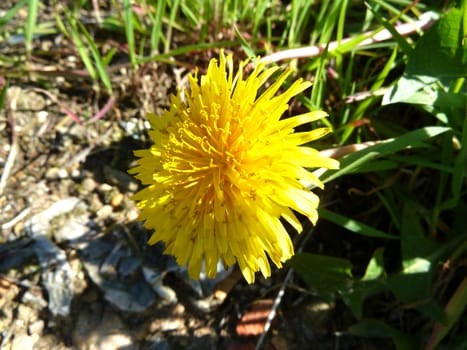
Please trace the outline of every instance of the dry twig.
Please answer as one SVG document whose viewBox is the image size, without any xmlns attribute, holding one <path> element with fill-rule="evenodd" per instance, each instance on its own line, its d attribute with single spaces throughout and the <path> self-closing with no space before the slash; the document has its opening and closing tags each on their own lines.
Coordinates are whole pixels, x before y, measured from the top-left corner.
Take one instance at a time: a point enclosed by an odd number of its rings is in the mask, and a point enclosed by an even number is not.
<svg viewBox="0 0 467 350">
<path fill-rule="evenodd" d="M 328 44 L 324 44 L 280 51 L 264 57 L 259 61 L 270 63 L 290 59 L 310 57 L 315 57 L 320 55 L 326 51 L 331 52 L 338 49 L 340 45 L 347 43 L 356 38 L 346 38 L 340 41 L 333 41 Z M 420 30 L 424 30 L 430 27 L 435 21 L 431 16 L 427 16 L 413 23 L 407 23 L 396 26 L 395 29 L 401 36 L 406 36 Z M 387 29 L 383 29 L 377 32 L 373 31 L 365 32 L 363 36 L 368 37 L 361 41 L 356 47 L 360 47 L 384 41 L 392 38 L 392 34 Z"/>
</svg>

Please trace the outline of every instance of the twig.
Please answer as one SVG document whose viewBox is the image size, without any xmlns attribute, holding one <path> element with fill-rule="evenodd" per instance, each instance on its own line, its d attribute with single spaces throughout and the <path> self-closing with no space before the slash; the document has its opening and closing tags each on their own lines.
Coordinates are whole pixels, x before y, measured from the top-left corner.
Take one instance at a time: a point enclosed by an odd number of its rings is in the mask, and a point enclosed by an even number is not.
<svg viewBox="0 0 467 350">
<path fill-rule="evenodd" d="M 278 293 L 271 308 L 271 310 L 268 316 L 262 333 L 258 340 L 256 345 L 255 350 L 261 350 L 264 344 L 267 335 L 271 327 L 273 321 L 277 313 L 277 310 L 280 304 L 285 293 L 285 290 L 289 284 L 289 283 L 293 276 L 293 270 L 289 269 L 282 283 Z M 312 235 L 310 234 L 313 232 L 307 232 L 304 238 L 300 243 L 299 247 L 297 250 L 298 253 L 302 252 L 305 245 L 308 240 Z M 313 231 L 313 227 L 308 231 Z"/>
<path fill-rule="evenodd" d="M 382 143 L 386 142 L 388 140 L 381 140 L 379 141 L 369 141 L 356 144 L 352 144 L 339 147 L 335 148 L 332 148 L 320 151 L 319 154 L 322 157 L 333 158 L 338 159 L 343 157 L 349 154 L 354 153 L 372 146 Z"/>
<path fill-rule="evenodd" d="M 8 121 L 10 125 L 11 135 L 11 142 L 10 151 L 6 160 L 2 174 L 0 180 L 0 195 L 2 195 L 4 190 L 6 186 L 7 180 L 13 168 L 14 163 L 18 152 L 18 144 L 16 132 L 16 126 L 14 110 L 16 109 L 16 102 L 17 96 L 16 96 L 10 100 L 7 92 L 6 96 L 5 111 L 8 117 Z"/>
<path fill-rule="evenodd" d="M 320 56 L 326 49 L 330 52 L 339 48 L 339 46 L 355 39 L 355 38 L 350 37 L 339 41 L 334 41 L 328 44 L 324 44 L 280 51 L 264 57 L 259 61 L 270 63 L 288 59 Z M 419 30 L 424 30 L 430 27 L 435 21 L 432 16 L 427 16 L 416 21 L 413 23 L 406 23 L 395 27 L 395 29 L 401 36 L 409 35 Z M 384 41 L 392 38 L 392 34 L 387 29 L 383 29 L 379 32 L 369 31 L 364 33 L 365 39 L 360 42 L 356 47 L 360 47 Z"/>
<path fill-rule="evenodd" d="M 76 114 L 59 101 L 58 98 L 48 91 L 40 88 L 33 88 L 32 90 L 46 95 L 55 103 L 60 106 L 67 115 L 74 121 L 78 124 L 82 124 L 82 122 L 78 116 L 77 114 Z"/>
<path fill-rule="evenodd" d="M 5 230 L 9 229 L 13 227 L 19 222 L 25 218 L 27 217 L 32 210 L 32 207 L 28 207 L 19 212 L 14 218 L 7 222 L 2 224 L 0 227 L 1 230 Z"/>
<path fill-rule="evenodd" d="M 98 1 L 99 0 L 92 0 L 92 5 L 94 12 L 97 23 L 100 25 L 102 24 L 102 18 L 100 12 Z"/>
<path fill-rule="evenodd" d="M 90 120 L 90 122 L 93 122 L 98 120 L 105 116 L 105 115 L 115 103 L 116 99 L 114 96 L 111 96 L 107 102 L 102 109 L 97 112 Z"/>
</svg>

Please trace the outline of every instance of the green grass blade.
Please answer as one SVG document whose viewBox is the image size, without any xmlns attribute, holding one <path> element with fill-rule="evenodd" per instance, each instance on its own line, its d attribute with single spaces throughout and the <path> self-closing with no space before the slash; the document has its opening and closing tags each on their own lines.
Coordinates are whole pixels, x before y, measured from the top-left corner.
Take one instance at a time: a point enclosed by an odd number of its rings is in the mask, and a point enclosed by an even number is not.
<svg viewBox="0 0 467 350">
<path fill-rule="evenodd" d="M 265 0 L 261 0 L 257 5 L 254 12 L 254 17 L 253 36 L 255 37 L 257 36 L 260 26 L 266 17 L 264 15 L 267 9 L 270 5 L 270 2 Z M 248 3 L 248 2 L 243 6 L 248 7 Z"/>
<path fill-rule="evenodd" d="M 0 29 L 8 23 L 9 23 L 12 18 L 14 18 L 20 9 L 24 7 L 30 0 L 21 0 L 14 6 L 10 9 L 6 11 L 4 15 L 0 18 Z"/>
<path fill-rule="evenodd" d="M 83 63 L 91 77 L 95 82 L 98 78 L 98 75 L 94 67 L 91 59 L 88 53 L 87 47 L 84 44 L 79 33 L 77 28 L 75 19 L 69 11 L 65 11 L 65 15 L 70 26 L 69 33 L 78 51 L 79 56 L 80 56 Z"/>
<path fill-rule="evenodd" d="M 391 22 L 384 20 L 374 9 L 370 7 L 370 10 L 374 12 L 374 15 L 377 20 L 392 34 L 392 37 L 398 45 L 403 52 L 408 55 L 412 53 L 413 49 L 406 39 L 401 35 L 399 34 L 392 23 L 398 20 L 398 16 L 392 19 Z"/>
<path fill-rule="evenodd" d="M 0 90 L 0 111 L 4 109 L 6 98 L 6 94 L 8 90 L 9 86 L 9 81 L 6 80 L 6 82 L 2 77 L 0 80 L 0 83 L 3 83 L 3 85 Z"/>
<path fill-rule="evenodd" d="M 128 51 L 129 51 L 130 61 L 133 68 L 136 64 L 136 58 L 135 45 L 134 34 L 133 19 L 133 15 L 130 0 L 123 0 L 123 4 L 124 8 L 123 16 L 124 28 L 127 41 Z"/>
<path fill-rule="evenodd" d="M 400 211 L 395 199 L 393 198 L 397 196 L 398 195 L 394 195 L 395 191 L 385 191 L 385 193 L 384 194 L 379 191 L 378 190 L 375 194 L 377 195 L 381 202 L 384 206 L 389 214 L 391 218 L 392 225 L 394 226 L 396 230 L 400 230 L 401 224 L 401 218 L 399 212 Z"/>
<path fill-rule="evenodd" d="M 242 47 L 249 58 L 250 56 L 251 58 L 256 56 L 254 51 L 251 47 L 249 42 L 243 37 L 241 33 L 238 29 L 236 25 L 233 26 L 236 35 L 241 43 Z"/>
<path fill-rule="evenodd" d="M 385 65 L 376 78 L 369 90 L 371 92 L 375 91 L 382 87 L 385 80 L 392 68 L 398 52 L 397 48 L 394 48 L 392 53 Z M 351 120 L 352 121 L 360 120 L 365 114 L 369 107 L 381 99 L 379 96 L 374 96 L 364 100 L 360 103 L 355 111 Z M 354 129 L 354 127 L 350 125 L 344 129 L 344 131 L 339 141 L 339 144 L 344 144 L 351 135 Z"/>
<path fill-rule="evenodd" d="M 25 25 L 25 42 L 26 48 L 28 55 L 29 55 L 32 48 L 32 42 L 35 28 L 37 19 L 37 11 L 39 3 L 39 1 L 37 0 L 30 0 L 28 4 L 28 8 L 27 19 Z"/>
<path fill-rule="evenodd" d="M 432 336 L 429 341 L 426 348 L 428 350 L 434 350 L 441 341 L 448 333 L 456 323 L 461 317 L 467 306 L 467 278 L 465 278 L 456 290 L 451 298 L 448 303 L 445 309 L 446 319 L 446 323 L 437 323 L 434 328 Z"/>
<path fill-rule="evenodd" d="M 171 44 L 173 28 L 175 27 L 175 19 L 177 15 L 180 3 L 180 0 L 174 0 L 174 1 L 171 8 L 168 26 L 166 34 L 166 40 L 165 44 L 164 53 L 165 53 L 169 52 Z"/>
<path fill-rule="evenodd" d="M 155 53 L 159 52 L 159 43 L 161 39 L 162 33 L 162 26 L 163 16 L 166 10 L 166 0 L 157 1 L 156 13 L 154 18 L 152 22 L 151 39 L 151 53 Z"/>
<path fill-rule="evenodd" d="M 444 206 L 443 204 L 443 209 L 453 208 L 457 206 L 463 194 L 462 188 L 465 182 L 465 178 L 467 178 L 467 118 L 465 118 L 464 121 L 462 137 L 461 142 L 461 148 L 455 160 L 453 173 L 451 190 L 452 194 L 452 198 Z"/>
<path fill-rule="evenodd" d="M 155 61 L 167 61 L 170 57 L 186 54 L 192 51 L 206 50 L 218 48 L 222 48 L 234 46 L 240 44 L 239 40 L 234 41 L 222 41 L 210 43 L 203 43 L 191 45 L 186 45 L 176 49 L 170 51 L 166 53 L 149 56 L 150 57 L 139 58 L 137 62 L 140 63 L 145 63 Z"/>
<path fill-rule="evenodd" d="M 389 234 L 375 228 L 369 226 L 361 222 L 347 217 L 328 210 L 323 208 L 319 208 L 319 214 L 321 218 L 325 219 L 334 223 L 350 231 L 360 235 L 376 238 L 394 239 L 398 239 L 398 237 Z"/>
<path fill-rule="evenodd" d="M 432 126 L 430 127 L 426 127 L 409 132 L 396 138 L 386 140 L 376 145 L 367 148 L 344 157 L 341 161 L 341 169 L 337 170 L 327 170 L 321 177 L 322 182 L 327 182 L 337 178 L 345 174 L 349 174 L 358 171 L 363 164 L 376 158 L 392 154 L 406 148 L 424 147 L 428 146 L 424 142 L 429 139 L 448 131 L 452 129 L 448 127 L 442 127 Z"/>
<path fill-rule="evenodd" d="M 336 41 L 340 43 L 344 37 L 344 29 L 346 21 L 345 22 L 348 4 L 347 0 L 345 2 L 344 0 L 339 15 L 337 22 L 336 33 Z M 338 72 L 342 72 L 343 62 L 343 56 L 341 55 L 336 55 L 336 69 Z"/>
<path fill-rule="evenodd" d="M 79 22 L 78 21 L 78 25 L 82 33 L 85 38 L 92 56 L 99 77 L 109 93 L 112 94 L 112 86 L 109 77 L 107 73 L 106 68 L 98 48 L 94 40 L 84 26 L 84 25 Z"/>
</svg>

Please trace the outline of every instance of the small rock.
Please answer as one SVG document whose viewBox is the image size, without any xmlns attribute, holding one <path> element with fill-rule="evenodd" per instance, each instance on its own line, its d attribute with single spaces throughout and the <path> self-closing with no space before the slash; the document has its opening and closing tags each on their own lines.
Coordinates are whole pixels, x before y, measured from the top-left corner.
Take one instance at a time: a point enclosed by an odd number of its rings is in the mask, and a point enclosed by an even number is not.
<svg viewBox="0 0 467 350">
<path fill-rule="evenodd" d="M 97 185 L 94 179 L 87 177 L 82 181 L 80 189 L 81 194 L 88 194 L 92 192 L 97 186 Z"/>
<path fill-rule="evenodd" d="M 138 219 L 139 215 L 138 209 L 136 208 L 131 208 L 126 214 L 126 218 L 128 222 L 136 221 Z"/>
<path fill-rule="evenodd" d="M 23 326 L 31 321 L 34 321 L 38 319 L 38 312 L 34 309 L 25 304 L 19 304 L 17 310 L 17 317 L 16 321 L 19 321 L 23 323 Z"/>
<path fill-rule="evenodd" d="M 27 290 L 24 294 L 22 299 L 23 303 L 25 303 L 34 307 L 37 309 L 41 309 L 47 307 L 48 304 L 41 293 L 41 292 L 36 289 L 30 289 L 32 290 Z"/>
<path fill-rule="evenodd" d="M 111 199 L 111 204 L 115 209 L 115 207 L 119 207 L 122 203 L 124 198 L 123 194 L 119 192 L 118 192 L 114 194 Z"/>
<path fill-rule="evenodd" d="M 96 213 L 97 217 L 101 219 L 103 219 L 109 217 L 113 212 L 113 207 L 110 205 L 105 205 L 99 209 Z"/>
<path fill-rule="evenodd" d="M 53 234 L 55 241 L 59 243 L 62 242 L 76 240 L 82 237 L 90 231 L 87 225 L 88 219 L 87 215 L 77 215 L 71 217 L 56 230 Z"/>
<path fill-rule="evenodd" d="M 100 188 L 98 188 L 100 192 L 108 192 L 112 190 L 113 188 L 112 186 L 106 183 L 102 183 L 99 187 Z"/>
<path fill-rule="evenodd" d="M 40 123 L 45 123 L 47 120 L 49 116 L 49 114 L 46 110 L 42 110 L 37 113 L 37 118 Z"/>
<path fill-rule="evenodd" d="M 30 334 L 35 335 L 35 334 L 39 336 L 42 335 L 45 325 L 44 321 L 40 319 L 37 320 L 29 324 L 28 331 Z"/>
<path fill-rule="evenodd" d="M 60 168 L 49 168 L 46 172 L 45 176 L 47 180 L 55 180 L 67 178 L 69 175 L 66 169 Z"/>
<path fill-rule="evenodd" d="M 103 204 L 100 199 L 98 194 L 96 193 L 92 193 L 89 195 L 89 199 L 87 200 L 89 204 L 90 210 L 92 212 L 96 212 L 100 209 L 102 208 Z"/>
<path fill-rule="evenodd" d="M 30 349 L 34 349 L 33 348 L 38 339 L 37 335 L 33 335 L 21 334 L 19 335 L 15 335 L 11 347 L 12 350 Z"/>
<path fill-rule="evenodd" d="M 183 317 L 175 317 L 171 316 L 166 318 L 158 319 L 154 320 L 149 326 L 149 331 L 150 333 L 159 332 L 171 332 L 176 331 L 185 330 L 185 321 Z"/>
</svg>

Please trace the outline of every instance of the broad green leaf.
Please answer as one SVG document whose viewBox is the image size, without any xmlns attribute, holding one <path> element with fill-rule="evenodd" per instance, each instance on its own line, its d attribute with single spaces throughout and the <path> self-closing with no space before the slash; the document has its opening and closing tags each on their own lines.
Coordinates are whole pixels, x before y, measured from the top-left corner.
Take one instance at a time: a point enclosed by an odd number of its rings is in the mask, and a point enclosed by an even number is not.
<svg viewBox="0 0 467 350">
<path fill-rule="evenodd" d="M 366 299 L 370 296 L 383 291 L 385 287 L 383 263 L 383 249 L 381 248 L 376 250 L 367 267 L 365 274 L 362 279 L 354 281 L 352 288 L 341 293 L 341 296 L 346 304 L 357 318 L 361 318 L 363 314 L 363 306 Z"/>
<path fill-rule="evenodd" d="M 419 311 L 437 320 L 442 320 L 444 316 L 441 308 L 437 302 L 433 299 L 432 288 L 431 289 L 435 267 L 442 250 L 436 243 L 428 239 L 424 230 L 421 224 L 421 218 L 418 212 L 421 210 L 417 204 L 409 200 L 404 206 L 402 215 L 401 228 L 402 262 L 402 272 L 388 277 L 388 285 L 391 290 L 400 301 L 407 304 L 411 304 Z"/>
<path fill-rule="evenodd" d="M 419 258 L 427 259 L 432 253 L 438 249 L 438 245 L 427 237 L 428 234 L 422 225 L 422 219 L 419 213 L 424 209 L 418 204 L 410 200 L 407 200 L 402 210 L 401 237 L 403 268 L 409 268 L 405 264 L 407 261 L 409 265 L 413 265 L 414 259 Z M 412 272 L 426 272 L 425 267 L 418 265 L 421 268 L 415 271 L 412 268 Z"/>
<path fill-rule="evenodd" d="M 384 270 L 383 265 L 384 267 L 383 254 L 383 249 L 379 248 L 375 252 L 367 267 L 365 274 L 361 280 L 362 281 L 366 282 L 367 281 L 371 281 L 375 280 L 379 278 L 384 274 Z"/>
<path fill-rule="evenodd" d="M 404 304 L 406 308 L 411 307 L 437 321 L 443 322 L 445 318 L 443 311 L 439 304 L 435 301 L 431 292 L 432 288 L 432 273 L 411 273 L 407 274 L 401 271 L 401 273 L 388 277 L 387 284 L 398 300 Z"/>
<path fill-rule="evenodd" d="M 373 319 L 365 319 L 350 327 L 350 333 L 355 335 L 367 337 L 391 337 L 397 349 L 398 350 L 411 350 L 420 348 L 418 339 L 395 328 L 389 325 L 382 321 Z"/>
<path fill-rule="evenodd" d="M 409 102 L 413 103 L 418 100 L 421 104 L 424 100 L 428 101 L 433 98 L 431 85 L 438 81 L 442 83 L 447 91 L 451 82 L 461 77 L 467 77 L 467 45 L 462 45 L 462 11 L 453 7 L 446 16 L 442 18 L 420 38 L 409 60 L 403 76 L 396 85 L 391 88 L 386 94 L 383 99 L 383 105 L 398 102 Z M 426 94 L 425 98 L 421 98 L 420 94 Z M 418 96 L 415 95 L 419 92 Z"/>
<path fill-rule="evenodd" d="M 352 264 L 348 260 L 340 258 L 307 253 L 301 253 L 295 255 L 290 262 L 291 266 L 310 287 L 315 290 L 323 299 L 331 301 L 338 292 L 347 290 L 352 284 L 353 279 L 351 272 Z"/>
</svg>

